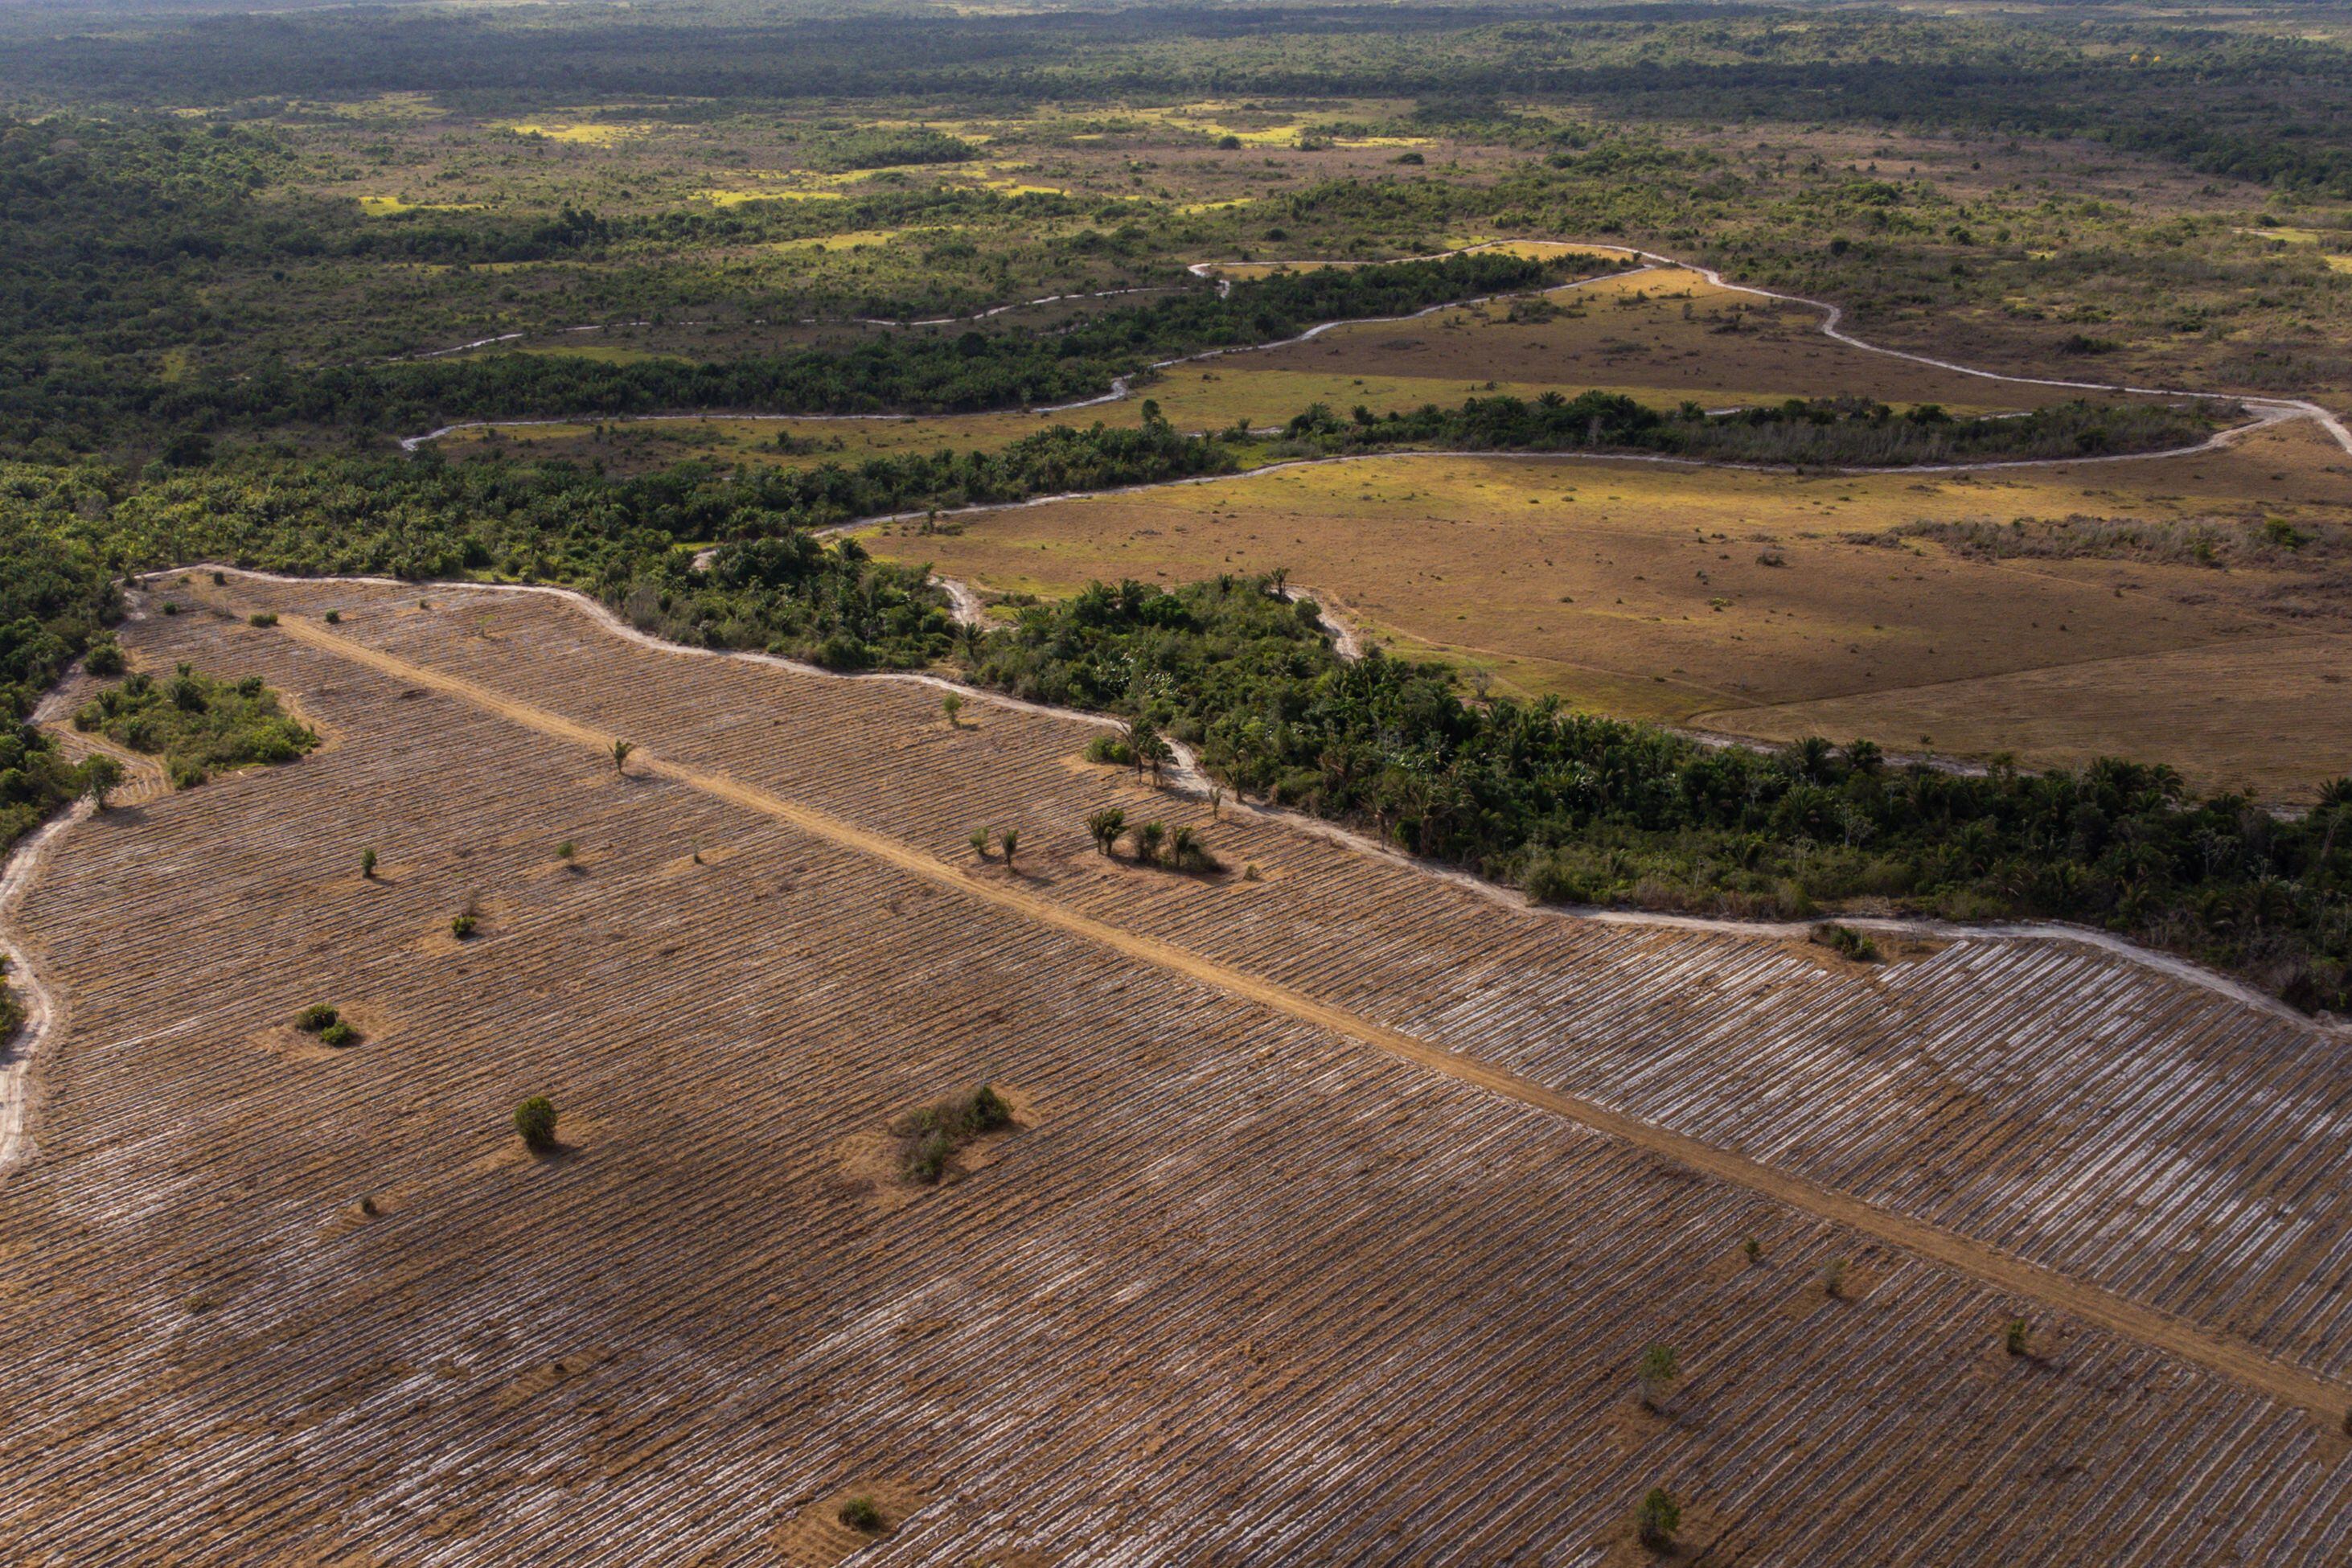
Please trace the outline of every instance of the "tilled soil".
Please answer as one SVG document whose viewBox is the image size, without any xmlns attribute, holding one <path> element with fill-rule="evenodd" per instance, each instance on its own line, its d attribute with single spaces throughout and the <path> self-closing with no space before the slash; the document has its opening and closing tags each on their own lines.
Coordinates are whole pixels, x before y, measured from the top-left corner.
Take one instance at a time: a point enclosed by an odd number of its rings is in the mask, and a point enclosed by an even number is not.
<svg viewBox="0 0 2352 1568">
<path fill-rule="evenodd" d="M 1626 930 L 1524 913 L 1272 822 L 1225 820 L 1072 760 L 1091 730 L 977 703 L 950 729 L 928 689 L 642 648 L 554 598 L 233 582 L 190 593 L 232 613 L 136 624 L 133 652 L 278 684 L 337 742 L 320 754 L 77 824 L 19 911 L 26 943 L 69 1016 L 45 1051 L 35 1157 L 0 1180 L 2 1556 L 13 1561 L 825 1562 L 860 1542 L 833 1517 L 847 1496 L 874 1496 L 889 1529 L 870 1561 L 1580 1561 L 1620 1542 L 1632 1503 L 1656 1483 L 1680 1495 L 1712 1555 L 1772 1563 L 2330 1562 L 2352 1542 L 2340 1415 L 2352 1204 L 2328 1178 L 2346 1094 L 2340 1044 L 2073 943 L 1962 941 L 1858 976 L 1760 938 Z M 903 1112 L 986 1079 L 1018 1091 L 1024 1122 L 964 1174 L 908 1201 L 848 1153 Z M 1228 872 L 1186 879 L 1094 856 L 1082 818 L 1109 799 L 1207 833 Z M 341 1053 L 285 1050 L 285 1022 L 312 1000 L 352 1009 L 365 1037 Z M 1632 1364 L 1653 1341 L 1684 1352 L 1664 1417 L 1634 1406 Z M 507 1116 L 534 1091 L 563 1108 L 560 1153 L 525 1154 Z M 1023 829 L 1017 867 L 976 863 L 963 837 L 977 825 Z M 624 777 L 596 748 L 616 733 L 645 747 Z M 2033 1321 L 2034 1355 L 2002 1354 L 2001 1324 Z M 449 941 L 448 915 L 473 901 L 480 933 Z"/>
</svg>

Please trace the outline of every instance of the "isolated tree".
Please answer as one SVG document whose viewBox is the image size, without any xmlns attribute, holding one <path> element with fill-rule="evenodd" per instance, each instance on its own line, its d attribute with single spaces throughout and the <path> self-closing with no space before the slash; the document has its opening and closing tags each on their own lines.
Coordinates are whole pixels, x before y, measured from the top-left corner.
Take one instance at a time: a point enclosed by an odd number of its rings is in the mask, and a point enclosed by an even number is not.
<svg viewBox="0 0 2352 1568">
<path fill-rule="evenodd" d="M 373 879 L 379 861 L 377 852 L 372 847 L 363 847 L 361 858 L 362 879 Z"/>
<path fill-rule="evenodd" d="M 1109 855 L 1125 827 L 1124 813 L 1120 808 L 1111 807 L 1091 814 L 1087 820 L 1087 829 L 1100 854 Z"/>
<path fill-rule="evenodd" d="M 90 802 L 98 812 L 107 811 L 110 795 L 122 782 L 124 771 L 120 762 L 109 753 L 93 752 L 80 766 L 80 795 Z"/>
<path fill-rule="evenodd" d="M 949 692 L 942 697 L 940 705 L 943 712 L 951 728 L 960 728 L 960 711 L 963 704 L 963 700 L 960 693 Z"/>
<path fill-rule="evenodd" d="M 883 1521 L 879 1510 L 870 1498 L 860 1496 L 847 1499 L 838 1510 L 838 1517 L 842 1523 L 862 1533 L 876 1533 L 881 1529 Z"/>
<path fill-rule="evenodd" d="M 625 773 L 626 760 L 636 749 L 635 743 L 623 739 L 616 739 L 612 742 L 610 750 L 617 773 Z"/>
<path fill-rule="evenodd" d="M 1641 1403 L 1647 1408 L 1658 1410 L 1662 1396 L 1679 1375 L 1678 1353 L 1672 1346 L 1654 1342 L 1643 1352 L 1637 1370 Z"/>
<path fill-rule="evenodd" d="M 1212 784 L 1210 794 L 1213 820 L 1222 820 L 1222 807 L 1227 795 L 1223 785 Z"/>
<path fill-rule="evenodd" d="M 1749 1264 L 1754 1265 L 1760 1262 L 1762 1250 L 1759 1241 L 1751 1235 L 1743 1242 L 1743 1252 Z"/>
<path fill-rule="evenodd" d="M 1013 868 L 1019 837 L 1019 830 L 1015 828 L 1005 828 L 999 836 L 1004 863 L 1008 870 Z"/>
<path fill-rule="evenodd" d="M 522 1101 L 516 1109 L 513 1119 L 515 1130 L 525 1143 L 532 1149 L 543 1151 L 554 1146 L 558 1113 L 551 1100 L 544 1096 L 533 1096 Z"/>
<path fill-rule="evenodd" d="M 1634 1520 L 1637 1534 L 1643 1544 L 1654 1551 L 1663 1552 L 1670 1548 L 1681 1521 L 1679 1506 L 1662 1486 L 1652 1489 L 1636 1507 Z"/>
<path fill-rule="evenodd" d="M 989 830 L 983 826 L 973 830 L 968 838 L 968 842 L 981 859 L 985 860 L 989 858 L 991 837 Z"/>
<path fill-rule="evenodd" d="M 2030 1346 L 2029 1326 L 2022 1319 L 2011 1321 L 2007 1326 L 2004 1335 L 2004 1342 L 2007 1353 L 2014 1358 L 2027 1355 Z"/>
</svg>

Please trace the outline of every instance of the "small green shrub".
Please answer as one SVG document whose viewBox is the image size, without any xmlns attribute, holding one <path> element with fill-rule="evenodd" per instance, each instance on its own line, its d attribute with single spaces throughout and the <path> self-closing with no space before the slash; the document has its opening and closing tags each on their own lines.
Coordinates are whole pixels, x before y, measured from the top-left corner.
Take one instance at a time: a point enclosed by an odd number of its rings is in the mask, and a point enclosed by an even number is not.
<svg viewBox="0 0 2352 1568">
<path fill-rule="evenodd" d="M 2004 1343 L 2007 1353 L 2013 1357 L 2024 1357 L 2030 1349 L 2030 1331 L 2027 1324 L 2022 1319 L 2011 1321 L 2004 1331 Z"/>
<path fill-rule="evenodd" d="M 451 930 L 453 937 L 461 941 L 472 938 L 478 928 L 478 918 L 471 913 L 461 913 L 452 918 Z"/>
<path fill-rule="evenodd" d="M 329 625 L 340 625 L 341 617 L 339 610 L 331 609 L 324 613 L 323 621 Z"/>
<path fill-rule="evenodd" d="M 1123 739 L 1114 734 L 1105 733 L 1094 737 L 1088 742 L 1084 753 L 1089 763 L 1132 766 L 1135 759 L 1133 751 Z"/>
<path fill-rule="evenodd" d="M 377 852 L 372 847 L 362 849 L 361 859 L 362 877 L 370 879 L 373 877 L 379 863 Z"/>
<path fill-rule="evenodd" d="M 1881 961 L 1881 953 L 1875 943 L 1867 934 L 1836 922 L 1824 922 L 1814 927 L 1811 934 L 1814 943 L 1829 948 L 1853 962 L 1862 963 L 1874 963 Z"/>
<path fill-rule="evenodd" d="M 84 667 L 90 675 L 110 678 L 121 675 L 125 668 L 125 658 L 118 643 L 109 637 L 93 642 L 85 657 Z"/>
<path fill-rule="evenodd" d="M 321 1043 L 331 1047 L 341 1048 L 355 1043 L 359 1037 L 358 1032 L 349 1022 L 339 1019 L 323 1027 L 318 1034 Z"/>
<path fill-rule="evenodd" d="M 556 848 L 556 854 L 559 858 L 567 861 L 573 859 L 576 853 L 576 846 L 572 840 L 567 839 L 560 842 Z"/>
<path fill-rule="evenodd" d="M 838 1511 L 840 1522 L 863 1533 L 874 1533 L 881 1531 L 883 1521 L 879 1510 L 870 1498 L 860 1496 L 851 1498 L 843 1503 Z"/>
<path fill-rule="evenodd" d="M 278 626 L 279 618 L 276 612 L 257 612 L 248 616 L 248 625 L 255 627 L 269 627 Z"/>
<path fill-rule="evenodd" d="M 1663 1551 L 1671 1546 L 1681 1521 L 1679 1506 L 1664 1488 L 1652 1488 L 1634 1510 L 1636 1531 L 1643 1543 L 1654 1551 Z"/>
<path fill-rule="evenodd" d="M 296 1027 L 307 1032 L 319 1033 L 335 1024 L 340 1016 L 338 1007 L 325 1004 L 313 1004 L 304 1008 L 296 1017 Z"/>
<path fill-rule="evenodd" d="M 513 1123 L 518 1135 L 532 1149 L 543 1151 L 554 1147 L 558 1113 L 551 1100 L 544 1096 L 533 1096 L 522 1101 L 514 1111 Z"/>
<path fill-rule="evenodd" d="M 910 1112 L 895 1124 L 892 1131 L 902 1140 L 901 1171 L 907 1180 L 920 1184 L 936 1184 L 943 1176 L 957 1152 L 971 1142 L 1013 1124 L 1013 1106 L 990 1085 L 982 1084 L 971 1093 L 951 1098 Z"/>
</svg>

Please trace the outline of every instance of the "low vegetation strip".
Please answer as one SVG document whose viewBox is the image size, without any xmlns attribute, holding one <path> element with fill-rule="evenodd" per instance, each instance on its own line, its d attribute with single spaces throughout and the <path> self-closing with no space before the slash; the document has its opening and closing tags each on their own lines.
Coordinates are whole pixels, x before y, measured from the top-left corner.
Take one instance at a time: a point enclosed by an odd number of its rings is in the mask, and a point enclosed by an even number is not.
<svg viewBox="0 0 2352 1568">
<path fill-rule="evenodd" d="M 1979 1242 L 1917 1221 L 1444 1048 L 1166 941 L 1121 928 L 1002 880 L 978 880 L 901 841 L 729 775 L 651 755 L 642 762 L 663 776 L 891 866 L 928 883 L 1318 1027 L 1385 1050 L 1426 1070 L 1570 1120 L 1667 1160 L 1918 1254 L 2002 1289 L 2032 1298 L 2174 1354 L 2331 1420 L 2339 1416 L 2347 1390 L 2342 1385 L 2280 1363 L 2252 1347 L 2021 1260 Z M 299 642 L 409 683 L 445 693 L 526 728 L 603 755 L 610 753 L 614 737 L 588 724 L 464 678 L 365 645 L 306 621 L 288 619 L 279 628 Z"/>
<path fill-rule="evenodd" d="M 289 762 L 317 747 L 317 733 L 285 712 L 278 696 L 257 675 L 227 682 L 182 663 L 166 680 L 139 671 L 89 700 L 73 715 L 76 729 L 105 736 L 137 752 L 161 755 L 173 787 L 194 787 L 215 773 L 246 766 Z"/>
</svg>

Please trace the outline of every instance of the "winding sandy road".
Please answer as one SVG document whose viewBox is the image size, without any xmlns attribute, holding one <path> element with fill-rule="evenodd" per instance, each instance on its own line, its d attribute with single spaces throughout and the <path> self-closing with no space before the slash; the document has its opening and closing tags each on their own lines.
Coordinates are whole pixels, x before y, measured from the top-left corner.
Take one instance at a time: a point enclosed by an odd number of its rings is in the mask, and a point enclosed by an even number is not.
<svg viewBox="0 0 2352 1568">
<path fill-rule="evenodd" d="M 2185 398 L 2238 404 L 2257 415 L 2252 423 L 2229 428 L 2192 446 L 2103 457 L 1984 460 L 1946 464 L 1901 466 L 1906 472 L 1964 472 L 2182 457 L 2227 447 L 2252 432 L 2288 421 L 2311 419 L 2345 451 L 2352 453 L 2352 431 L 2336 414 L 2310 400 L 2012 374 L 1871 342 L 1843 330 L 1845 308 L 1833 302 L 1731 282 L 1718 270 L 1645 249 L 1563 241 L 1495 241 L 1410 259 L 1429 260 L 1524 243 L 1554 244 L 1596 254 L 1627 256 L 1635 265 L 1572 280 L 1546 291 L 1555 292 L 1660 269 L 1685 270 L 1725 290 L 1820 311 L 1822 334 L 1847 347 L 1990 382 L 2125 395 Z M 1236 354 L 1264 352 L 1304 343 L 1339 327 L 1404 322 L 1507 297 L 1491 295 L 1444 302 L 1400 316 L 1337 320 L 1318 323 L 1293 337 L 1270 342 L 1216 349 L 1153 363 L 1139 374 Z M 718 418 L 771 421 L 796 420 L 903 421 L 924 416 L 898 415 L 843 415 L 702 414 L 635 416 L 605 423 L 675 422 Z M 532 427 L 581 423 L 579 418 L 521 418 L 451 424 L 399 441 L 403 450 L 416 451 L 425 443 L 465 430 Z M 1677 466 L 1783 472 L 1777 466 L 1630 455 L 1554 453 L 1507 455 L 1545 459 L 1646 461 Z M 1121 401 L 1132 395 L 1133 375 L 1115 377 L 1109 391 L 1097 396 L 1031 409 L 1040 415 L 1076 411 Z M 979 316 L 913 322 L 866 321 L 866 325 L 908 326 L 948 325 L 1071 298 L 1098 298 L 1138 290 L 1116 290 L 1095 296 L 1056 296 L 1000 307 Z M 1301 460 L 1307 462 L 1363 461 L 1409 456 L 1463 456 L 1454 452 L 1367 454 L 1360 457 Z M 1193 264 L 1187 269 L 1204 279 L 1243 263 L 1209 261 Z M 1154 484 L 1058 495 L 1042 500 L 1129 493 Z M 1865 474 L 1892 471 L 1886 468 L 1839 467 L 1822 472 Z M 505 340 L 500 337 L 462 346 L 469 349 Z M 1219 279 L 1221 293 L 1230 289 L 1230 280 Z M 895 520 L 873 517 L 867 523 Z"/>
<path fill-rule="evenodd" d="M 980 879 L 908 843 L 732 776 L 640 750 L 636 759 L 648 771 L 893 868 L 957 897 L 992 906 L 1035 924 L 1391 1055 L 1422 1069 L 1582 1125 L 1659 1158 L 1912 1252 L 2000 1290 L 2016 1294 L 2186 1360 L 2333 1423 L 2343 1416 L 2346 1386 L 2277 1360 L 2249 1344 L 1942 1228 L 1464 1055 L 1169 941 L 1097 919 L 1006 879 Z M 590 752 L 606 753 L 616 737 L 561 713 L 458 676 L 362 644 L 310 620 L 291 616 L 278 623 L 282 635 L 335 658 L 451 697 L 510 722 Z"/>
</svg>

